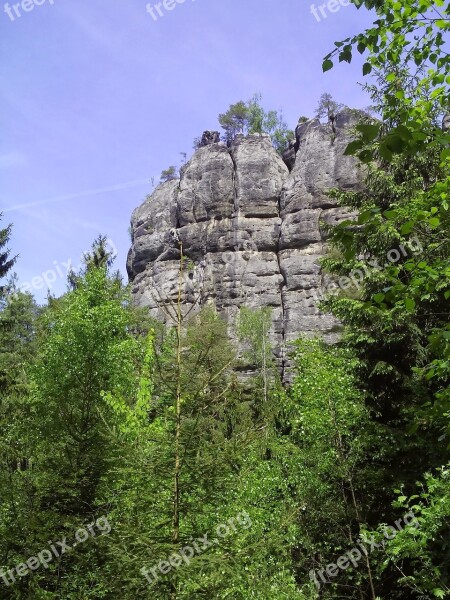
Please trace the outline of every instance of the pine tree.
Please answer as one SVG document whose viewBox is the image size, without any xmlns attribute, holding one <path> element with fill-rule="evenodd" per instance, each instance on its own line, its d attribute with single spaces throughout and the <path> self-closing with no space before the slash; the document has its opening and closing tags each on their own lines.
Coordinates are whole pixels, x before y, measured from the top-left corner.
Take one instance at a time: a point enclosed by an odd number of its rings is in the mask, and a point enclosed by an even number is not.
<svg viewBox="0 0 450 600">
<path fill-rule="evenodd" d="M 260 94 L 255 94 L 248 102 L 240 101 L 231 105 L 226 113 L 220 114 L 218 118 L 220 124 L 225 132 L 224 139 L 230 146 L 238 134 L 268 134 L 271 138 L 272 144 L 279 154 L 282 154 L 286 147 L 288 142 L 294 138 L 294 132 L 289 130 L 281 112 L 274 110 L 266 112 L 261 103 L 262 97 Z"/>
<path fill-rule="evenodd" d="M 27 372 L 36 350 L 36 321 L 40 311 L 31 295 L 21 293 L 16 291 L 14 281 L 8 284 L 9 295 L 0 300 L 0 391 L 6 394 L 13 393 L 18 393 L 27 389 L 28 376 Z"/>
<path fill-rule="evenodd" d="M 5 228 L 0 230 L 0 279 L 3 279 L 13 267 L 16 261 L 17 257 L 10 258 L 10 250 L 6 247 L 10 240 L 12 228 L 11 224 Z M 0 293 L 4 293 L 4 287 L 0 287 Z M 0 213 L 0 220 L 2 217 L 2 213 Z"/>
<path fill-rule="evenodd" d="M 234 361 L 226 330 L 226 324 L 212 309 L 205 309 L 196 316 L 186 316 L 182 302 L 185 261 L 180 243 L 180 282 L 178 300 L 168 310 L 174 321 L 169 329 L 151 333 L 148 342 L 147 356 L 141 376 L 141 392 L 130 407 L 126 397 L 111 392 L 106 397 L 116 415 L 116 443 L 121 449 L 120 467 L 108 477 L 105 502 L 111 493 L 118 500 L 113 512 L 120 524 L 118 538 L 127 549 L 125 557 L 114 542 L 111 548 L 111 577 L 121 577 L 121 588 L 137 590 L 144 597 L 158 593 L 161 598 L 188 598 L 184 589 L 189 584 L 195 590 L 202 575 L 193 575 L 189 569 L 173 570 L 164 578 L 160 572 L 150 589 L 149 583 L 152 578 L 148 569 L 183 548 L 192 538 L 199 537 L 216 526 L 217 511 L 228 488 L 233 472 L 232 458 L 237 440 L 230 436 L 228 411 L 236 404 L 230 372 Z M 203 567 L 210 570 L 221 555 L 214 552 L 211 565 Z"/>
<path fill-rule="evenodd" d="M 325 93 L 320 96 L 318 108 L 316 110 L 316 116 L 320 119 L 326 118 L 329 123 L 334 123 L 337 113 L 344 108 L 344 105 L 339 103 L 335 101 L 330 93 Z"/>
<path fill-rule="evenodd" d="M 227 112 L 219 115 L 218 120 L 225 133 L 225 141 L 230 145 L 238 133 L 244 133 L 248 129 L 249 115 L 248 107 L 246 103 L 242 101 L 230 105 Z"/>
<path fill-rule="evenodd" d="M 178 172 L 176 166 L 171 166 L 166 169 L 162 171 L 160 178 L 160 183 L 164 183 L 175 180 L 179 177 Z"/>
<path fill-rule="evenodd" d="M 97 265 L 87 259 L 84 271 L 77 275 L 76 287 L 48 308 L 41 319 L 36 362 L 31 371 L 31 392 L 26 401 L 27 410 L 21 430 L 26 453 L 27 469 L 13 474 L 13 490 L 19 487 L 21 503 L 16 505 L 24 510 L 13 530 L 21 529 L 11 550 L 2 562 L 9 567 L 19 564 L 48 546 L 48 542 L 67 538 L 70 546 L 78 529 L 108 515 L 109 505 L 100 505 L 98 499 L 101 482 L 113 465 L 115 454 L 110 434 L 111 411 L 104 395 L 113 390 L 125 397 L 133 397 L 138 385 L 139 362 L 143 359 L 142 341 L 131 334 L 134 321 L 126 291 L 116 277 L 110 274 L 106 261 L 100 260 Z M 77 550 L 62 556 L 47 569 L 40 569 L 31 577 L 21 579 L 11 588 L 12 592 L 38 598 L 81 597 L 88 599 L 102 597 L 105 582 L 99 577 L 106 539 L 99 535 L 95 540 L 87 541 Z"/>
</svg>

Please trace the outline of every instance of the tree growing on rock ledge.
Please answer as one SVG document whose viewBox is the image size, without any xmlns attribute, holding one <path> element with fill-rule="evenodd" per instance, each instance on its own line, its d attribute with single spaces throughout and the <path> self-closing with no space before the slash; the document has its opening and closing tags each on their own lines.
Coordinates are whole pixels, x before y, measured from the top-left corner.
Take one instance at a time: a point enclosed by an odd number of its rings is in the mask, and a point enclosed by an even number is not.
<svg viewBox="0 0 450 600">
<path fill-rule="evenodd" d="M 224 114 L 219 114 L 218 119 L 221 126 L 224 130 L 224 140 L 229 144 L 234 140 L 237 134 L 248 132 L 249 124 L 249 113 L 247 103 L 240 101 L 230 105 L 229 109 Z"/>
<path fill-rule="evenodd" d="M 333 123 L 336 117 L 337 113 L 343 109 L 344 105 L 339 103 L 335 101 L 330 93 L 323 93 L 320 98 L 318 107 L 315 112 L 316 116 L 320 119 L 326 118 L 329 122 Z"/>
<path fill-rule="evenodd" d="M 251 134 L 264 133 L 270 136 L 274 147 L 280 154 L 284 151 L 289 141 L 294 137 L 294 133 L 290 130 L 284 120 L 282 113 L 275 110 L 265 111 L 261 103 L 262 98 L 260 94 L 256 94 L 247 102 L 241 101 L 230 105 L 229 109 L 224 113 L 219 115 L 218 119 L 221 126 L 224 130 L 224 140 L 230 145 L 239 133 L 247 135 Z"/>
<path fill-rule="evenodd" d="M 174 180 L 178 178 L 178 175 L 176 166 L 171 166 L 167 169 L 162 171 L 160 178 L 160 183 L 166 183 L 166 182 Z"/>
</svg>

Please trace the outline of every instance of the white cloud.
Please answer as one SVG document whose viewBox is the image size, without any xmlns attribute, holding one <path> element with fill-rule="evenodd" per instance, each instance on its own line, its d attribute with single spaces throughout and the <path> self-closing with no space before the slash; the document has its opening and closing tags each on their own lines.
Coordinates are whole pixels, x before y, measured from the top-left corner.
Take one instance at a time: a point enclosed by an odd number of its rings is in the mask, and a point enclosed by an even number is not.
<svg viewBox="0 0 450 600">
<path fill-rule="evenodd" d="M 143 185 L 149 185 L 149 180 L 147 177 L 146 179 L 142 179 L 116 184 L 102 188 L 93 189 L 64 195 L 57 197 L 22 204 L 9 207 L 3 210 L 4 213 L 50 204 L 64 201 L 92 196 L 105 193 L 126 189 Z"/>
</svg>

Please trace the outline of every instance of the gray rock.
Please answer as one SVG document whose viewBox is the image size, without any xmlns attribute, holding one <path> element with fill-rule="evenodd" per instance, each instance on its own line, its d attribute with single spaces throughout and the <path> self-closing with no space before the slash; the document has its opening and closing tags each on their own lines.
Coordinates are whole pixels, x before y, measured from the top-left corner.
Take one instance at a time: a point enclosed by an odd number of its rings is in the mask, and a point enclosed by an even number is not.
<svg viewBox="0 0 450 600">
<path fill-rule="evenodd" d="M 231 218 L 234 208 L 234 164 L 225 143 L 217 143 L 199 149 L 185 166 L 180 183 L 177 202 L 173 203 L 177 210 L 179 226 L 183 226 L 194 223 L 210 221 L 216 219 Z"/>
<path fill-rule="evenodd" d="M 279 198 L 283 184 L 288 175 L 288 168 L 273 148 L 269 135 L 253 135 L 245 137 L 239 134 L 231 150 L 235 171 L 236 209 L 243 217 L 273 218 L 279 216 Z"/>
<path fill-rule="evenodd" d="M 283 160 L 290 172 L 291 172 L 295 164 L 296 155 L 297 147 L 296 140 L 294 139 L 289 142 L 288 146 L 282 155 Z"/>
<path fill-rule="evenodd" d="M 442 130 L 445 132 L 446 132 L 450 131 L 450 113 L 447 113 L 443 118 L 442 126 Z"/>
<path fill-rule="evenodd" d="M 200 141 L 199 147 L 203 147 L 211 144 L 220 142 L 220 133 L 216 131 L 204 131 L 202 137 Z"/>
<path fill-rule="evenodd" d="M 182 280 L 184 314 L 192 314 L 206 304 L 213 304 L 228 322 L 230 335 L 239 351 L 235 322 L 242 306 L 272 308 L 272 328 L 270 334 L 275 356 L 285 380 L 289 379 L 289 344 L 302 335 L 321 335 L 330 343 L 338 339 L 339 325 L 331 315 L 321 313 L 318 307 L 325 284 L 319 261 L 327 251 L 321 221 L 330 224 L 351 217 L 351 213 L 337 206 L 327 193 L 333 188 L 356 189 L 361 185 L 363 173 L 354 157 L 344 157 L 344 151 L 352 136 L 352 131 L 361 114 L 347 109 L 336 116 L 333 126 L 323 125 L 316 119 L 297 125 L 295 143 L 291 143 L 289 159 L 284 161 L 273 148 L 267 135 L 238 136 L 230 149 L 211 132 L 204 133 L 205 143 L 183 168 L 180 181 L 173 181 L 160 185 L 133 214 L 131 223 L 133 244 L 128 257 L 128 270 L 135 302 L 150 309 L 152 315 L 168 323 L 172 323 L 179 282 L 180 247 L 183 251 L 185 267 Z"/>
</svg>

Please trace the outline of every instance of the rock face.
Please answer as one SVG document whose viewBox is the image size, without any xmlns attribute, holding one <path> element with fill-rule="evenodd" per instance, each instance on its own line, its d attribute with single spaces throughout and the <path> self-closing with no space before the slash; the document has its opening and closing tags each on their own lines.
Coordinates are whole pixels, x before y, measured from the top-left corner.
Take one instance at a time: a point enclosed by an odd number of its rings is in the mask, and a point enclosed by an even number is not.
<svg viewBox="0 0 450 600">
<path fill-rule="evenodd" d="M 220 141 L 220 133 L 216 131 L 205 131 L 203 134 L 200 142 L 199 147 L 203 147 L 214 143 L 219 143 Z"/>
<path fill-rule="evenodd" d="M 323 125 L 316 119 L 297 126 L 295 144 L 291 144 L 288 167 L 272 147 L 269 137 L 264 135 L 238 136 L 231 148 L 204 132 L 205 143 L 183 168 L 181 179 L 161 184 L 132 215 L 132 244 L 127 265 L 135 302 L 150 309 L 153 316 L 170 323 L 179 288 L 180 247 L 186 259 L 182 283 L 183 313 L 194 312 L 206 304 L 213 304 L 227 320 L 231 338 L 236 340 L 235 326 L 240 307 L 272 307 L 271 341 L 283 378 L 288 378 L 289 344 L 301 334 L 320 334 L 331 343 L 338 337 L 338 325 L 332 316 L 320 312 L 317 307 L 323 284 L 319 260 L 326 252 L 320 222 L 335 223 L 347 215 L 326 194 L 332 187 L 350 190 L 359 187 L 363 175 L 353 157 L 344 156 L 344 151 L 352 136 L 352 128 L 362 116 L 355 111 L 347 110 L 338 115 L 333 125 Z"/>
</svg>

